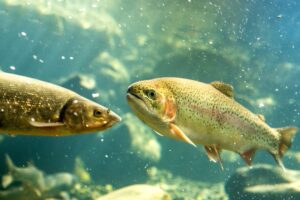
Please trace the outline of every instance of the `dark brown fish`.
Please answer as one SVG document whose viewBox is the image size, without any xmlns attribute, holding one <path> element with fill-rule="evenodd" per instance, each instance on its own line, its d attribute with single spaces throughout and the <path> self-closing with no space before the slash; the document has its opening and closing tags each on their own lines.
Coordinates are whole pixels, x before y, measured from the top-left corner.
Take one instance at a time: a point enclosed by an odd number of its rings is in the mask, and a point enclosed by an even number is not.
<svg viewBox="0 0 300 200">
<path fill-rule="evenodd" d="M 87 99 L 72 91 L 53 84 L 26 77 L 2 72 L 0 72 L 0 132 L 4 133 L 46 136 L 61 136 L 79 134 L 106 130 L 122 119 L 119 116 L 107 108 Z"/>
</svg>

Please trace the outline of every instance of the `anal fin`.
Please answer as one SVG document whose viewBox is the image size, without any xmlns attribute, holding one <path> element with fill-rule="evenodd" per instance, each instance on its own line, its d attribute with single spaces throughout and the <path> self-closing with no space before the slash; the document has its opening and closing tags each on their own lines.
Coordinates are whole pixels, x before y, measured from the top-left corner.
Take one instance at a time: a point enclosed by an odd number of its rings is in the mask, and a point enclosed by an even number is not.
<svg viewBox="0 0 300 200">
<path fill-rule="evenodd" d="M 205 145 L 204 147 L 208 157 L 210 161 L 217 162 L 219 162 L 222 170 L 224 170 L 223 162 L 220 156 L 221 149 L 219 148 L 215 145 Z"/>
<path fill-rule="evenodd" d="M 246 163 L 249 167 L 250 166 L 252 165 L 253 157 L 256 151 L 256 149 L 252 149 L 248 150 L 242 153 L 240 153 L 241 158 L 243 158 L 243 159 Z"/>
<path fill-rule="evenodd" d="M 177 137 L 183 141 L 188 143 L 195 147 L 196 147 L 196 146 L 180 128 L 173 123 L 170 123 L 169 126 L 171 133 L 172 133 L 177 136 Z"/>
</svg>

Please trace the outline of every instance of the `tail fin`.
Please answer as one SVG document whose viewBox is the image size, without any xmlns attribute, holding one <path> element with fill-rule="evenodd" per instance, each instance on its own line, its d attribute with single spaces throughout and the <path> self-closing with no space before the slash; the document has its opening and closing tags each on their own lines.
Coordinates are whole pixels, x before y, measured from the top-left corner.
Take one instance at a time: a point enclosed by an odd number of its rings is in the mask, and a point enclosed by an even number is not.
<svg viewBox="0 0 300 200">
<path fill-rule="evenodd" d="M 292 142 L 293 137 L 296 133 L 298 130 L 298 128 L 296 127 L 286 127 L 282 128 L 276 128 L 277 131 L 281 134 L 281 138 L 279 144 L 279 155 L 281 158 L 290 147 Z"/>
<path fill-rule="evenodd" d="M 5 157 L 6 163 L 9 171 L 8 174 L 2 176 L 2 186 L 3 188 L 7 188 L 13 181 L 12 171 L 15 169 L 15 166 L 12 161 L 10 157 L 8 157 L 10 156 L 6 154 Z"/>
<path fill-rule="evenodd" d="M 283 128 L 276 128 L 276 129 L 280 134 L 281 136 L 279 142 L 279 146 L 278 151 L 279 152 L 275 153 L 270 152 L 271 154 L 274 158 L 278 165 L 285 171 L 285 168 L 281 159 L 281 158 L 291 146 L 292 140 L 294 135 L 295 135 L 298 130 L 298 128 L 296 127 L 285 127 Z"/>
<path fill-rule="evenodd" d="M 16 167 L 11 159 L 9 155 L 6 154 L 5 156 L 6 164 L 8 168 L 9 172 L 15 171 L 14 170 Z"/>
</svg>

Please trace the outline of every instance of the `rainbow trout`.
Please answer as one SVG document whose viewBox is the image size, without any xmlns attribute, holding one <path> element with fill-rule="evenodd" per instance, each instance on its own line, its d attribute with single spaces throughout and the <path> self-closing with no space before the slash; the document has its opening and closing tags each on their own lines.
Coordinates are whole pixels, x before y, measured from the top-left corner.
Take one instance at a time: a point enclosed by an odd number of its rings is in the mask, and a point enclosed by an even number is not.
<svg viewBox="0 0 300 200">
<path fill-rule="evenodd" d="M 141 81 L 130 85 L 127 92 L 127 100 L 134 113 L 145 123 L 158 133 L 179 140 L 181 140 L 195 146 L 195 144 L 202 144 L 210 160 L 215 162 L 219 161 L 223 170 L 222 161 L 220 157 L 220 153 L 222 149 L 233 151 L 241 155 L 247 164 L 251 165 L 256 150 L 261 149 L 268 151 L 274 158 L 279 165 L 284 169 L 281 158 L 290 146 L 292 138 L 297 131 L 297 127 L 272 128 L 266 124 L 263 116 L 254 114 L 233 99 L 233 88 L 231 85 L 216 81 L 209 84 L 181 78 L 159 78 L 157 79 Z"/>
<path fill-rule="evenodd" d="M 0 132 L 11 134 L 19 134 L 45 136 L 61 136 L 79 134 L 106 130 L 121 120 L 119 116 L 107 108 L 85 98 L 76 93 L 62 87 L 49 83 L 26 77 L 2 72 L 0 72 Z"/>
</svg>

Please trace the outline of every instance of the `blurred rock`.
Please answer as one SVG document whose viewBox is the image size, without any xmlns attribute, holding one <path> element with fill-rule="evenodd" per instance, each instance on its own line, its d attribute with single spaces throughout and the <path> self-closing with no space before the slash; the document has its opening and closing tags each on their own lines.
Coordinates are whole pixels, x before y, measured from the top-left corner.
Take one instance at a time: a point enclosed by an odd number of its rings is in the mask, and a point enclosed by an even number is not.
<svg viewBox="0 0 300 200">
<path fill-rule="evenodd" d="M 228 198 L 225 192 L 223 183 L 216 183 L 214 184 L 207 182 L 192 180 L 188 179 L 184 177 L 173 175 L 170 171 L 160 169 L 156 167 L 151 167 L 147 169 L 149 179 L 147 183 L 153 185 L 157 185 L 165 191 L 169 193 L 172 199 L 177 200 L 207 200 L 211 199 L 216 200 L 227 200 Z"/>
<path fill-rule="evenodd" d="M 294 161 L 299 165 L 300 165 L 300 151 L 288 151 L 286 155 L 286 156 L 290 158 Z"/>
<path fill-rule="evenodd" d="M 24 189 L 24 187 L 20 186 L 21 187 L 16 187 L 9 190 L 0 191 L 0 199 L 3 200 L 39 200 L 40 198 L 41 197 L 37 195 L 35 191 Z"/>
<path fill-rule="evenodd" d="M 292 170 L 287 170 L 284 172 L 281 168 L 268 165 L 257 165 L 251 168 L 247 167 L 239 168 L 229 179 L 225 184 L 225 190 L 229 196 L 230 200 L 249 200 L 247 199 L 256 200 L 279 200 L 286 199 L 293 200 L 300 199 L 300 171 Z"/>
<path fill-rule="evenodd" d="M 157 140 L 154 131 L 152 131 L 140 122 L 135 116 L 130 113 L 127 113 L 124 117 L 125 126 L 127 127 L 131 140 L 131 148 L 134 153 L 137 154 L 138 157 L 156 162 L 160 161 L 161 155 L 161 146 L 159 142 Z"/>
<path fill-rule="evenodd" d="M 130 74 L 129 73 L 122 62 L 117 58 L 114 57 L 107 52 L 103 52 L 97 56 L 91 64 L 91 67 L 96 71 L 100 71 L 99 76 L 100 74 L 104 77 L 115 83 L 122 84 L 128 84 L 130 78 Z M 102 66 L 101 68 L 98 66 Z"/>
<path fill-rule="evenodd" d="M 133 185 L 129 186 L 119 189 L 97 199 L 98 200 L 171 200 L 169 194 L 164 191 L 160 188 L 156 186 L 146 185 L 141 184 L 137 185 Z"/>
</svg>

